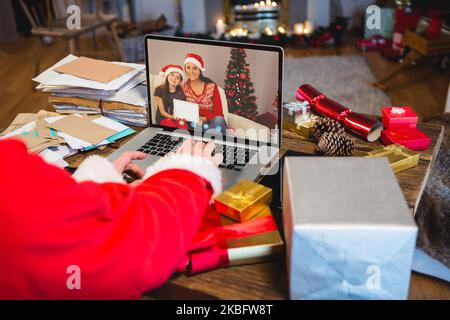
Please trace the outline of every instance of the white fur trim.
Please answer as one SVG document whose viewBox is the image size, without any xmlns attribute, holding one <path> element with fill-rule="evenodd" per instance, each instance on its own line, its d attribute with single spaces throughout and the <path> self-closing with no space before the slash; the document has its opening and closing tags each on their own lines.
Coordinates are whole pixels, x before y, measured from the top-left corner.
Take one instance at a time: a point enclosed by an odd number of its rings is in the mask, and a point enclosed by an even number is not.
<svg viewBox="0 0 450 320">
<path fill-rule="evenodd" d="M 144 180 L 160 172 L 171 169 L 177 169 L 186 170 L 194 173 L 208 181 L 211 185 L 213 189 L 214 197 L 222 192 L 222 176 L 220 171 L 217 166 L 211 161 L 198 156 L 192 156 L 188 154 L 174 154 L 162 158 L 153 165 L 147 168 Z"/>
<path fill-rule="evenodd" d="M 105 158 L 101 157 L 97 155 L 92 155 L 85 159 L 80 165 L 73 175 L 74 179 L 79 182 L 86 181 L 93 181 L 98 183 L 113 182 L 122 183 L 126 183 L 123 179 L 121 174 L 117 171 L 111 162 Z"/>
<path fill-rule="evenodd" d="M 173 67 L 169 67 L 165 72 L 161 71 L 159 73 L 160 76 L 166 78 L 170 73 L 175 72 L 180 74 L 183 80 L 184 79 L 186 78 L 184 71 L 181 69 Z"/>
<path fill-rule="evenodd" d="M 200 62 L 196 59 L 190 57 L 185 59 L 184 65 L 186 65 L 187 62 L 190 62 L 197 66 L 198 68 L 204 72 L 205 72 L 205 68 L 202 67 Z"/>
</svg>

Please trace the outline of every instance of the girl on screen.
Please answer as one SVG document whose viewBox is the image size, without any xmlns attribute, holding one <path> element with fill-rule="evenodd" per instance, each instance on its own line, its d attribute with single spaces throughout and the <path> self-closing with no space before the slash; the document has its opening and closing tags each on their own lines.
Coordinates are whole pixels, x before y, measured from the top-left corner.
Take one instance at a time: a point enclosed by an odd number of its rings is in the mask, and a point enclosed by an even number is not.
<svg viewBox="0 0 450 320">
<path fill-rule="evenodd" d="M 178 119 L 174 115 L 174 106 L 173 99 L 186 100 L 186 97 L 182 88 L 181 84 L 185 76 L 183 69 L 180 65 L 169 64 L 164 67 L 159 74 L 161 76 L 165 78 L 165 82 L 156 88 L 154 94 L 157 106 L 156 117 L 156 123 L 162 125 L 173 127 L 177 127 Z"/>
</svg>

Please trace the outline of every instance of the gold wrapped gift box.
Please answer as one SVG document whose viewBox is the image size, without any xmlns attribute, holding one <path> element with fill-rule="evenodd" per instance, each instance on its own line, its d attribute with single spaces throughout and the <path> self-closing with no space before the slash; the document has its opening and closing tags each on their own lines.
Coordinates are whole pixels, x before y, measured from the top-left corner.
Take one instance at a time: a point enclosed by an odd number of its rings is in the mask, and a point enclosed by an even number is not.
<svg viewBox="0 0 450 320">
<path fill-rule="evenodd" d="M 247 221 L 259 213 L 263 208 L 271 203 L 272 197 L 272 190 L 262 185 L 249 180 L 242 180 L 237 184 L 220 194 L 214 201 L 216 210 L 222 214 L 238 222 Z"/>
<path fill-rule="evenodd" d="M 414 167 L 418 165 L 419 157 L 419 153 L 410 150 L 400 145 L 396 144 L 393 144 L 388 146 L 371 151 L 367 157 L 387 157 L 390 164 L 394 173 L 398 173 L 407 169 Z"/>
<path fill-rule="evenodd" d="M 283 121 L 283 127 L 306 138 L 310 138 L 312 134 L 314 126 L 317 121 L 318 120 L 309 119 L 308 120 L 298 123 L 300 124 L 295 124 L 288 121 Z"/>
</svg>

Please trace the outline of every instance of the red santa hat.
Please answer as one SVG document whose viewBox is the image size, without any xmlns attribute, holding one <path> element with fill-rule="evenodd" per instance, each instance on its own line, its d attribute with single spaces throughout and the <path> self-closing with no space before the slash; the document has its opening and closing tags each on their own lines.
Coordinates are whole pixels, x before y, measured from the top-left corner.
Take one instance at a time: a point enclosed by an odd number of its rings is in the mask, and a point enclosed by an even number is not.
<svg viewBox="0 0 450 320">
<path fill-rule="evenodd" d="M 202 72 L 205 72 L 205 69 L 204 62 L 201 56 L 193 53 L 188 53 L 186 56 L 184 64 L 185 66 L 187 62 L 190 62 L 197 66 Z"/>
<path fill-rule="evenodd" d="M 179 65 L 169 64 L 162 68 L 162 69 L 159 74 L 162 77 L 166 78 L 170 73 L 175 72 L 180 73 L 181 77 L 184 78 L 185 78 L 183 67 Z"/>
</svg>

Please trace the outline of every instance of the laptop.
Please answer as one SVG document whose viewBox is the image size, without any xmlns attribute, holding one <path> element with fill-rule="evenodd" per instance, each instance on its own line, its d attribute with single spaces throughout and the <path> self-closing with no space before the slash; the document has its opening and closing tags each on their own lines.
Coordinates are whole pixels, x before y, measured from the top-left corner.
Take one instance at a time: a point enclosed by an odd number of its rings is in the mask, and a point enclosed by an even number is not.
<svg viewBox="0 0 450 320">
<path fill-rule="evenodd" d="M 107 158 L 113 161 L 126 151 L 141 151 L 148 154 L 144 160 L 133 161 L 144 170 L 170 152 L 174 151 L 188 138 L 204 142 L 213 142 L 215 146 L 214 153 L 221 152 L 225 158 L 219 166 L 222 173 L 223 189 L 227 189 L 243 179 L 258 181 L 267 174 L 276 174 L 278 170 L 279 150 L 281 146 L 281 117 L 283 61 L 284 53 L 282 47 L 220 41 L 153 35 L 146 35 L 145 39 L 149 126 Z M 187 55 L 192 53 L 202 58 L 204 65 L 202 75 L 218 87 L 214 90 L 216 106 L 220 104 L 221 111 L 219 116 L 222 126 L 216 126 L 205 116 L 204 123 L 192 122 L 182 119 L 175 121 L 170 125 L 163 121 L 157 122 L 157 107 L 154 90 L 166 80 L 158 75 L 163 67 L 170 64 L 184 65 Z M 190 78 L 185 76 L 180 85 L 183 90 L 187 90 Z M 205 115 L 202 104 L 204 101 L 200 100 L 199 109 L 199 117 Z M 186 101 L 194 103 L 192 95 L 186 94 Z M 244 96 L 239 96 L 239 88 L 249 93 Z M 240 60 L 236 63 L 236 53 Z M 241 99 L 248 102 L 241 104 Z"/>
</svg>

